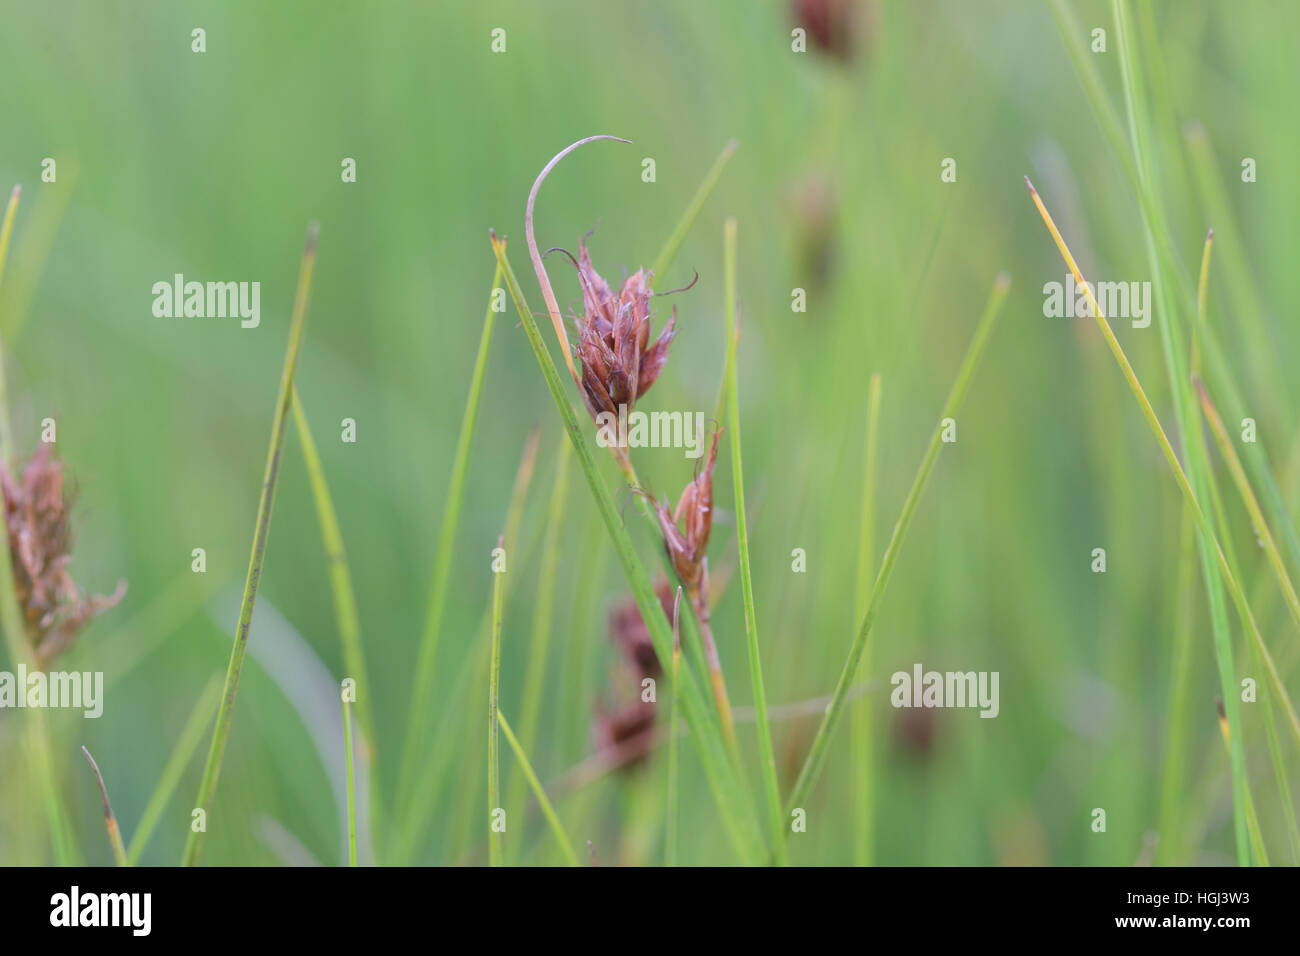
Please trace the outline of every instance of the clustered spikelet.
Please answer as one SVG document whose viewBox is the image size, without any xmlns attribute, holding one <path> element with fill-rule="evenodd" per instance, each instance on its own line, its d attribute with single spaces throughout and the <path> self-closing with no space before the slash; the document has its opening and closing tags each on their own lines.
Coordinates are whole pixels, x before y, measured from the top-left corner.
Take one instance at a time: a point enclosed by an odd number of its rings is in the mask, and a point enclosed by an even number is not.
<svg viewBox="0 0 1300 956">
<path fill-rule="evenodd" d="M 21 469 L 21 478 L 15 478 L 6 467 L 0 466 L 0 478 L 16 593 L 29 640 L 40 668 L 45 668 L 74 641 L 79 631 L 91 618 L 120 602 L 125 592 L 125 582 L 120 583 L 113 595 L 83 598 L 67 567 L 71 557 L 70 495 L 66 494 L 62 465 L 51 456 L 49 444 L 43 444 Z"/>
<path fill-rule="evenodd" d="M 593 267 L 588 248 L 583 240 L 575 264 L 582 290 L 584 315 L 572 317 L 579 338 L 577 351 L 580 362 L 580 381 L 584 402 L 594 419 L 604 411 L 616 416 L 622 404 L 630 412 L 639 398 L 654 384 L 666 363 L 670 343 L 675 335 L 676 309 L 655 342 L 651 344 L 650 301 L 654 294 L 650 287 L 652 272 L 641 268 L 625 280 L 617 293 Z"/>
<path fill-rule="evenodd" d="M 670 514 L 666 502 L 655 502 L 655 509 L 668 555 L 677 574 L 693 600 L 698 603 L 707 572 L 705 553 L 711 531 L 713 518 L 712 498 L 713 490 L 713 476 L 716 464 L 718 443 L 722 430 L 720 428 L 715 434 L 705 466 L 696 474 L 683 491 L 674 510 Z"/>
</svg>

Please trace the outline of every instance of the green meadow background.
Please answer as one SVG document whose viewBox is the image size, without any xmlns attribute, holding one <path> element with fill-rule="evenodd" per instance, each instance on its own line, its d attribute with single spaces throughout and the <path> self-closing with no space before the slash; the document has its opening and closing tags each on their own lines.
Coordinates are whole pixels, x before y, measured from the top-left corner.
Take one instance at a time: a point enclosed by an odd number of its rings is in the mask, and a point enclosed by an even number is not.
<svg viewBox="0 0 1300 956">
<path fill-rule="evenodd" d="M 202 689 L 226 667 L 243 583 L 305 226 L 320 221 L 320 254 L 297 382 L 325 466 L 353 573 L 377 727 L 385 862 L 482 865 L 487 859 L 485 627 L 491 560 L 529 430 L 540 427 L 537 460 L 508 574 L 500 698 L 509 716 L 519 711 L 561 425 L 513 310 L 496 316 L 431 698 L 422 702 L 421 807 L 394 836 L 394 795 L 444 498 L 495 264 L 487 230 L 502 232 L 533 309 L 543 305 L 523 247 L 523 205 L 537 170 L 566 143 L 599 132 L 636 141 L 588 145 L 558 166 L 537 203 L 538 242 L 574 248 L 587 230 L 596 267 L 611 279 L 651 263 L 727 140 L 740 144 L 659 288 L 698 284 L 673 298 L 680 328 L 666 370 L 640 408 L 713 410 L 723 363 L 722 222 L 739 221 L 739 383 L 756 607 L 782 794 L 792 786 L 855 632 L 868 377 L 881 374 L 877 562 L 997 273 L 1011 273 L 1011 295 L 924 496 L 873 633 L 860 698 L 871 761 L 855 764 L 846 720 L 789 851 L 799 864 L 1130 864 L 1154 859 L 1171 720 L 1186 726 L 1182 765 L 1171 781 L 1177 831 L 1159 835 L 1172 862 L 1233 863 L 1231 778 L 1214 708 L 1219 685 L 1200 569 L 1179 589 L 1180 493 L 1092 320 L 1044 318 L 1042 287 L 1066 271 L 1022 183 L 1031 176 L 1090 279 L 1151 280 L 1138 200 L 1093 114 L 1047 2 L 876 2 L 851 61 L 791 50 L 792 11 L 786 2 L 189 3 L 4 1 L 0 71 L 0 186 L 24 186 L 0 306 L 11 415 L 20 449 L 34 449 L 43 417 L 57 418 L 57 450 L 76 486 L 74 577 L 97 594 L 128 580 L 126 600 L 91 624 L 58 667 L 106 673 L 104 717 L 50 713 L 56 776 L 84 862 L 111 863 L 97 789 L 78 747 L 96 756 L 128 843 Z M 1207 227 L 1217 230 L 1208 313 L 1293 513 L 1300 490 L 1294 305 L 1300 298 L 1294 5 L 1140 1 L 1132 8 L 1153 116 L 1154 161 L 1178 255 L 1194 277 Z M 291 423 L 246 669 L 204 847 L 205 864 L 341 863 L 345 855 L 337 682 L 346 675 L 310 485 Z M 666 750 L 632 770 L 586 774 L 594 707 L 613 703 L 608 613 L 628 592 L 582 475 L 570 467 L 534 763 L 585 861 L 587 840 L 601 865 L 663 862 Z M 0 864 L 51 862 L 42 805 L 16 712 L 0 712 Z M 729 448 L 724 438 L 717 475 L 712 574 L 731 580 L 712 618 L 734 705 L 752 704 L 736 558 Z M 1288 688 L 1300 692 L 1300 642 L 1218 454 L 1213 456 L 1252 605 Z M 1000 672 L 1000 715 L 890 708 L 889 674 L 925 668 Z M 261 324 L 153 317 L 151 285 L 181 272 L 190 280 L 261 281 Z M 735 862 L 694 748 L 682 745 L 681 863 Z M 1257 814 L 1273 863 L 1295 863 L 1258 704 L 1243 704 L 1243 737 Z M 503 742 L 508 861 L 536 865 L 562 860 Z M 1158 326 L 1194 320 L 1182 307 L 1141 331 L 1118 319 L 1114 328 L 1179 451 Z M 179 861 L 209 740 L 206 730 L 140 859 L 152 865 Z M 1088 55 L 1127 133 L 1112 5 L 1068 3 L 1082 42 L 1103 27 L 1109 50 Z M 693 468 L 677 449 L 634 454 L 646 485 L 675 500 Z M 1177 609 L 1186 600 L 1190 627 L 1186 709 L 1171 715 Z M 753 722 L 740 723 L 740 743 L 756 807 L 762 800 Z M 1183 133 L 1199 121 L 1213 150 L 1207 177 L 1198 177 Z M 659 545 L 629 504 L 627 525 L 648 568 Z M 580 294 L 563 257 L 551 257 L 561 305 Z M 1232 617 L 1238 669 L 1264 686 Z M 604 454 L 598 462 L 616 492 L 624 480 Z M 342 158 L 356 158 L 357 183 L 340 182 Z M 1241 182 L 1241 158 L 1257 160 L 1258 182 Z M 1280 729 L 1285 768 L 1296 771 L 1295 747 Z M 340 441 L 341 419 L 356 419 L 357 443 Z M 57 182 L 41 183 L 43 158 L 57 160 Z M 191 53 L 193 28 L 206 29 L 206 54 Z M 1106 548 L 1107 573 L 1090 571 L 1095 547 Z M 806 289 L 807 312 L 791 311 L 792 289 Z M 490 52 L 495 27 L 506 29 L 506 53 Z M 1106 833 L 1091 831 L 1093 808 L 1106 809 Z"/>
</svg>

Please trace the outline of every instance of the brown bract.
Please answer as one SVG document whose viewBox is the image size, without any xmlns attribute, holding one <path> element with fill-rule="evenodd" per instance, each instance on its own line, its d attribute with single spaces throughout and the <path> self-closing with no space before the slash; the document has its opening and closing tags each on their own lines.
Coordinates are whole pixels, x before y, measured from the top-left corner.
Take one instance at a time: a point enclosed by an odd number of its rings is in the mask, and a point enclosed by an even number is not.
<svg viewBox="0 0 1300 956">
<path fill-rule="evenodd" d="M 715 434 L 705 467 L 686 486 L 673 512 L 669 513 L 666 503 L 655 501 L 655 508 L 669 557 L 682 583 L 694 599 L 698 598 L 704 574 L 704 559 L 713 520 L 712 498 L 713 478 L 721 429 Z"/>
<path fill-rule="evenodd" d="M 620 404 L 630 412 L 639 398 L 654 384 L 666 362 L 669 346 L 675 334 L 675 310 L 656 341 L 650 345 L 650 301 L 654 294 L 649 285 L 653 273 L 642 268 L 625 280 L 617 293 L 593 267 L 588 248 L 583 241 L 576 264 L 583 295 L 584 315 L 573 319 L 577 331 L 583 400 L 594 418 L 604 411 L 618 417 Z"/>
<path fill-rule="evenodd" d="M 19 481 L 0 465 L 0 475 L 15 587 L 29 642 L 35 651 L 38 667 L 45 668 L 74 641 L 81 628 L 98 613 L 116 605 L 125 593 L 125 582 L 120 582 L 113 595 L 83 598 L 66 568 L 71 558 L 70 496 L 66 495 L 61 464 L 52 458 L 49 445 L 45 443 L 23 466 Z"/>
</svg>

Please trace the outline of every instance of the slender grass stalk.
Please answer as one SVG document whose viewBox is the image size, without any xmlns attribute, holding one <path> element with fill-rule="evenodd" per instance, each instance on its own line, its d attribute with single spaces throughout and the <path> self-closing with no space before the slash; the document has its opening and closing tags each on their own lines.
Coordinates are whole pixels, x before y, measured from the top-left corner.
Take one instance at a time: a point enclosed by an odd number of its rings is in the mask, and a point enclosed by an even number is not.
<svg viewBox="0 0 1300 956">
<path fill-rule="evenodd" d="M 124 867 L 128 865 L 120 830 L 110 802 L 102 775 L 94 759 L 84 744 L 81 749 L 91 767 L 96 780 L 101 797 L 107 833 L 117 867 Z"/>
<path fill-rule="evenodd" d="M 293 380 L 304 328 L 317 250 L 319 228 L 315 222 L 309 226 L 300 268 L 283 370 L 272 426 L 267 459 L 240 613 L 209 755 L 203 774 L 195 804 L 204 811 L 205 819 L 210 810 L 230 729 L 258 588 L 261 578 L 291 401 Z M 191 829 L 182 858 L 182 865 L 191 866 L 197 863 L 206 826 L 203 832 Z"/>
<path fill-rule="evenodd" d="M 21 186 L 15 185 L 9 197 L 0 231 L 0 288 L 2 288 L 5 268 L 16 214 L 21 194 Z M 0 462 L 7 466 L 14 458 L 8 413 L 7 391 L 3 367 L 3 352 L 0 350 L 0 409 L 4 409 L 5 413 L 0 421 Z"/>
<path fill-rule="evenodd" d="M 828 707 L 816 734 L 787 804 L 787 813 L 801 806 L 809 795 L 825 761 L 830 740 L 842 718 L 849 693 L 858 672 L 866 644 L 920 498 L 941 448 L 942 420 L 954 416 L 960 407 L 970 381 L 1010 289 L 1010 276 L 1002 272 L 996 279 L 982 317 L 979 322 L 905 501 L 901 513 L 883 557 L 861 625 L 852 645 Z"/>
<path fill-rule="evenodd" d="M 1220 573 L 1241 616 L 1251 621 L 1251 628 L 1266 660 L 1271 662 L 1244 595 L 1189 481 L 1132 367 L 1050 215 L 1032 185 L 1026 178 L 1032 198 L 1078 285 L 1085 293 L 1099 327 L 1175 476 L 1176 480 L 1190 507 L 1201 535 L 1202 553 L 1210 549 L 1217 555 Z M 1248 856 L 1245 810 L 1248 787 L 1245 773 L 1241 734 L 1232 734 L 1234 805 L 1234 832 L 1239 863 L 1244 864 Z M 1229 723 L 1234 723 L 1238 717 L 1230 651 L 1223 633 L 1224 628 L 1215 613 L 1216 648 Z M 1270 667 L 1275 689 L 1285 694 L 1275 669 Z M 1212 580 L 1207 582 L 1213 608 L 1216 595 Z M 1203 560 L 1208 578 L 1212 566 Z M 1295 728 L 1300 735 L 1300 724 Z"/>
<path fill-rule="evenodd" d="M 340 693 L 344 741 L 346 777 L 346 806 L 348 853 L 348 866 L 357 867 L 356 812 L 352 722 L 352 705 L 346 692 Z"/>
<path fill-rule="evenodd" d="M 672 629 L 673 633 L 672 678 L 669 725 L 669 748 L 667 764 L 667 791 L 665 841 L 665 864 L 670 867 L 676 866 L 678 857 L 679 773 L 679 751 L 677 741 L 680 700 L 679 683 L 681 668 L 680 637 L 680 610 L 682 591 L 680 584 L 675 593 L 673 608 Z"/>
<path fill-rule="evenodd" d="M 858 547 L 857 586 L 854 619 L 858 620 L 865 614 L 874 563 L 878 460 L 878 429 L 882 381 L 879 373 L 873 373 L 868 385 L 866 448 L 863 473 L 862 500 Z M 874 848 L 874 792 L 873 788 L 874 742 L 870 700 L 862 700 L 855 703 L 850 726 L 853 761 L 855 799 L 854 804 L 854 861 L 857 866 L 871 866 Z M 864 651 L 857 678 L 870 671 L 873 646 L 869 642 Z"/>
<path fill-rule="evenodd" d="M 557 450 L 555 478 L 550 499 L 542 546 L 542 561 L 538 576 L 530 642 L 526 661 L 520 718 L 520 732 L 524 753 L 532 751 L 536 741 L 549 655 L 555 592 L 560 554 L 560 534 L 563 527 L 565 506 L 567 496 L 570 452 L 567 439 L 562 437 Z M 517 776 L 511 779 L 505 806 L 513 808 L 521 803 L 525 780 Z"/>
<path fill-rule="evenodd" d="M 68 822 L 55 778 L 50 729 L 44 711 L 38 708 L 28 711 L 25 738 L 25 745 L 34 773 L 40 784 L 55 862 L 62 867 L 80 862 L 75 837 Z M 0 531 L 5 539 L 0 544 L 0 620 L 11 660 L 15 666 L 21 663 L 33 671 L 39 668 L 29 643 L 16 591 L 5 516 L 0 508 Z M 15 461 L 7 398 L 4 349 L 0 343 L 0 467 L 9 468 Z M 15 186 L 11 193 L 0 229 L 0 289 L 3 285 L 4 271 L 22 187 Z"/>
<path fill-rule="evenodd" d="M 654 262 L 653 275 L 658 278 L 662 278 L 676 255 L 685 237 L 693 225 L 720 178 L 726 166 L 738 147 L 738 141 L 732 137 L 726 144 L 695 193 L 673 231 L 665 242 Z"/>
<path fill-rule="evenodd" d="M 1245 810 L 1246 822 L 1252 850 L 1261 865 L 1268 867 L 1269 863 L 1253 800 L 1248 795 Z M 1231 732 L 1227 718 L 1224 712 L 1222 699 L 1218 699 L 1218 703 L 1220 733 L 1226 748 L 1230 751 Z"/>
<path fill-rule="evenodd" d="M 137 864 L 180 781 L 185 769 L 197 750 L 216 713 L 222 685 L 221 675 L 214 674 L 200 694 L 182 730 L 128 845 L 126 853 L 127 865 L 132 866 Z"/>
<path fill-rule="evenodd" d="M 1197 377 L 1194 382 L 1205 417 L 1252 522 L 1253 527 L 1263 547 L 1293 621 L 1300 629 L 1300 601 L 1264 515 L 1224 424 L 1202 381 Z"/>
<path fill-rule="evenodd" d="M 1289 784 L 1287 780 L 1285 763 L 1277 738 L 1270 690 L 1259 697 L 1263 708 L 1262 721 L 1264 725 L 1276 784 L 1289 828 L 1293 852 L 1300 843 L 1300 834 L 1296 830 L 1294 811 L 1291 805 Z M 1208 485 L 1214 519 L 1220 535 L 1224 552 L 1229 564 L 1234 567 L 1240 566 L 1235 555 L 1231 537 L 1231 529 L 1221 495 L 1214 475 L 1211 471 L 1208 476 Z M 1251 839 L 1252 851 L 1263 865 L 1267 865 L 1267 856 L 1256 849 L 1258 824 L 1257 819 L 1252 825 L 1251 816 L 1255 813 L 1252 798 L 1247 807 L 1247 826 Z M 1256 667 L 1263 666 L 1258 646 L 1248 642 L 1252 655 L 1252 661 Z M 1242 620 L 1243 630 L 1249 630 L 1253 622 Z"/>
<path fill-rule="evenodd" d="M 492 593 L 492 620 L 488 704 L 488 793 L 490 834 L 489 841 L 489 857 L 491 866 L 500 866 L 503 862 L 503 835 L 497 830 L 495 816 L 501 806 L 500 795 L 498 740 L 497 733 L 499 706 L 499 686 L 503 608 L 502 583 L 506 570 L 494 570 Z M 497 548 L 504 550 L 504 535 L 498 537 Z"/>
<path fill-rule="evenodd" d="M 296 384 L 292 391 L 292 410 L 304 461 L 312 490 L 328 572 L 345 668 L 348 676 L 353 678 L 356 688 L 356 709 L 363 740 L 362 758 L 368 768 L 370 829 L 373 842 L 382 841 L 384 833 L 379 772 L 377 768 L 377 748 L 372 704 L 373 690 L 368 677 L 354 588 L 337 514 L 322 464 Z M 383 859 L 380 847 L 375 847 L 376 856 Z"/>
<path fill-rule="evenodd" d="M 568 865 L 575 867 L 580 865 L 573 848 L 572 844 L 528 759 L 525 752 L 502 712 L 498 710 L 496 715 L 499 726 L 519 761 L 521 769 L 537 800 L 555 836 Z"/>
<path fill-rule="evenodd" d="M 1199 123 L 1188 123 L 1183 137 L 1190 159 L 1194 180 L 1213 220 L 1219 225 L 1223 263 L 1233 312 L 1238 317 L 1252 316 L 1255 322 L 1244 322 L 1246 334 L 1257 340 L 1263 310 L 1250 278 L 1250 272 L 1226 194 L 1218 176 L 1218 166 L 1205 128 Z M 1257 442 L 1246 447 L 1245 455 L 1258 487 L 1262 490 L 1274 521 L 1294 565 L 1300 565 L 1300 541 L 1290 511 L 1273 475 L 1265 444 Z M 1232 369 L 1224 357 L 1211 326 L 1205 330 L 1206 353 L 1221 404 L 1234 420 L 1244 417 L 1246 405 L 1236 385 Z M 1282 389 L 1261 389 L 1259 382 L 1254 382 L 1256 400 L 1275 402 L 1286 395 Z M 1255 344 L 1251 350 L 1258 355 L 1262 346 Z M 1263 352 L 1272 356 L 1272 350 L 1264 348 Z"/>
<path fill-rule="evenodd" d="M 1191 158 L 1191 170 L 1213 219 L 1228 238 L 1225 249 L 1230 291 L 1234 298 L 1234 312 L 1239 315 L 1261 316 L 1261 309 L 1248 275 L 1241 243 L 1235 238 L 1229 204 L 1217 176 L 1218 165 L 1212 154 L 1203 125 L 1195 122 L 1186 125 L 1183 135 Z M 1154 192 L 1144 189 L 1114 108 L 1105 94 L 1093 57 L 1089 52 L 1077 24 L 1063 0 L 1051 0 L 1061 35 L 1093 112 L 1150 222 L 1157 222 Z M 1248 447 L 1246 455 L 1295 563 L 1300 564 L 1300 541 L 1284 499 L 1273 478 L 1264 446 L 1258 442 Z M 1225 358 L 1211 326 L 1204 329 L 1204 352 L 1232 418 L 1242 418 L 1246 405 L 1235 382 L 1233 370 Z M 1174 289 L 1190 308 L 1185 291 L 1188 287 L 1166 226 L 1157 232 L 1159 247 L 1179 276 Z M 1148 54 L 1159 55 L 1158 43 L 1148 46 Z"/>
<path fill-rule="evenodd" d="M 395 864 L 405 865 L 415 850 L 432 813 L 444 773 L 459 751 L 452 747 L 439 747 L 421 766 L 406 814 L 395 822 L 396 834 L 391 844 Z M 452 685 L 452 691 L 441 719 L 435 723 L 447 740 L 455 740 L 472 731 L 475 724 L 468 727 L 464 723 L 468 709 L 463 701 L 470 687 L 479 688 L 486 682 L 490 663 L 492 613 L 490 604 L 484 609 L 479 625 L 474 632 L 478 638 L 469 642 L 469 650 Z M 517 555 L 523 512 L 535 467 L 540 432 L 535 426 L 527 436 L 515 476 L 505 523 L 504 545 L 507 555 Z M 456 776 L 461 785 L 461 799 L 450 819 L 467 823 L 458 834 L 467 836 L 469 832 L 478 832 L 479 812 L 474 806 L 478 792 L 478 775 L 462 772 Z M 502 582 L 504 601 L 509 591 L 509 578 Z"/>
<path fill-rule="evenodd" d="M 737 305 L 737 221 L 729 217 L 724 226 L 724 320 L 727 325 L 727 356 L 726 369 L 728 424 L 732 456 L 733 494 L 738 547 L 739 571 L 744 609 L 747 653 L 751 677 L 761 769 L 768 806 L 773 852 L 777 865 L 787 865 L 780 798 L 760 655 L 749 550 L 745 503 L 737 377 L 737 351 L 740 321 Z"/>
<path fill-rule="evenodd" d="M 1246 475 L 1225 428 L 1202 382 L 1196 377 L 1195 382 L 1206 419 L 1249 513 L 1258 539 L 1262 542 L 1278 577 L 1278 584 L 1285 595 L 1289 591 L 1288 608 L 1295 593 Z M 1271 692 L 1261 695 L 1266 736 L 1294 863 L 1300 861 L 1300 827 L 1298 827 L 1284 760 L 1277 738 Z M 1231 545 L 1226 514 L 1211 475 L 1212 500 L 1226 555 L 1233 566 L 1237 564 Z M 1259 647 L 1251 643 L 1252 658 L 1257 668 L 1264 665 Z M 1293 718 L 1294 712 L 1288 699 L 1282 697 L 1281 704 Z"/>
<path fill-rule="evenodd" d="M 637 556 L 613 500 L 598 473 L 590 445 L 566 396 L 555 366 L 504 252 L 504 245 L 493 235 L 493 246 L 524 329 L 589 486 L 639 610 L 661 660 L 671 658 L 671 633 L 649 578 Z M 740 784 L 720 731 L 707 715 L 708 708 L 690 670 L 683 668 L 681 683 L 683 712 L 697 748 L 726 833 L 738 855 L 746 862 L 758 862 L 762 857 L 763 840 L 752 815 L 753 808 Z"/>
<path fill-rule="evenodd" d="M 418 764 L 425 737 L 424 731 L 429 699 L 432 693 L 437 651 L 445 610 L 457 528 L 461 511 L 470 450 L 483 388 L 486 364 L 494 326 L 492 300 L 501 280 L 501 270 L 499 264 L 494 273 L 477 354 L 467 397 L 442 516 L 428 604 L 417 656 L 402 757 L 399 768 L 396 806 L 403 807 L 412 796 L 410 785 Z"/>
<path fill-rule="evenodd" d="M 1185 775 L 1189 733 L 1188 720 L 1191 678 L 1192 644 L 1192 599 L 1197 561 L 1195 542 L 1195 527 L 1189 504 L 1183 502 L 1175 590 L 1176 612 L 1174 626 L 1174 644 L 1171 656 L 1172 679 L 1169 706 L 1169 727 L 1162 776 L 1157 832 L 1159 837 L 1154 858 L 1156 865 L 1168 865 L 1182 862 L 1183 838 L 1183 798 L 1186 787 Z"/>
</svg>

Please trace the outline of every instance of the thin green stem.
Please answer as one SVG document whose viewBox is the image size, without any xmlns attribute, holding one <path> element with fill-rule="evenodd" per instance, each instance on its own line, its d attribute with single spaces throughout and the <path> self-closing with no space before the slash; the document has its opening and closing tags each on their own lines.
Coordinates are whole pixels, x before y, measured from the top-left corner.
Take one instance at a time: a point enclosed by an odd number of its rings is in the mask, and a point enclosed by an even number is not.
<svg viewBox="0 0 1300 956">
<path fill-rule="evenodd" d="M 1300 601 L 1267 522 L 1227 430 L 1203 383 L 1197 378 L 1194 382 L 1205 417 L 1246 509 L 1283 595 L 1285 603 L 1296 626 L 1300 629 Z"/>
<path fill-rule="evenodd" d="M 678 853 L 679 779 L 678 714 L 680 703 L 679 683 L 681 670 L 680 635 L 680 610 L 682 590 L 680 584 L 675 593 L 673 608 L 672 629 L 673 633 L 672 678 L 669 724 L 669 749 L 667 763 L 667 797 L 665 835 L 665 865 L 672 867 L 677 865 Z"/>
<path fill-rule="evenodd" d="M 860 619 L 865 613 L 874 565 L 878 458 L 879 414 L 882 382 L 879 373 L 873 373 L 869 382 L 867 408 L 866 448 L 863 472 L 862 497 L 858 550 L 857 584 L 854 619 Z M 870 700 L 865 699 L 855 702 L 850 728 L 853 758 L 855 800 L 854 851 L 855 865 L 871 866 L 874 847 L 873 807 L 874 803 L 873 779 L 874 745 Z M 864 651 L 857 679 L 871 668 L 872 646 L 869 642 Z"/>
<path fill-rule="evenodd" d="M 202 829 L 190 829 L 181 864 L 191 866 L 197 863 L 229 733 L 258 589 L 261 578 L 291 401 L 293 380 L 304 328 L 317 250 L 318 226 L 313 222 L 309 227 L 300 267 L 287 348 L 271 431 L 270 441 L 240 613 L 210 751 L 195 803 L 203 812 Z"/>
<path fill-rule="evenodd" d="M 960 407 L 966 391 L 1010 288 L 1010 277 L 1004 272 L 997 277 L 986 306 L 907 496 L 883 558 L 862 623 L 854 640 L 825 715 L 819 727 L 787 804 L 788 811 L 800 808 L 810 793 L 826 759 L 829 743 L 840 720 L 880 606 L 919 501 L 942 445 L 943 419 L 952 418 Z"/>
<path fill-rule="evenodd" d="M 346 778 L 346 808 L 348 843 L 348 866 L 357 867 L 356 812 L 352 722 L 352 707 L 348 691 L 344 690 L 340 693 L 344 739 Z"/>
<path fill-rule="evenodd" d="M 477 355 L 471 379 L 442 516 L 428 604 L 416 660 L 412 694 L 409 706 L 403 753 L 399 768 L 396 806 L 404 806 L 412 796 L 410 786 L 417 767 L 425 736 L 425 722 L 435 674 L 436 656 L 446 605 L 457 528 L 461 511 L 470 450 L 483 388 L 487 359 L 493 331 L 495 290 L 499 287 L 502 275 L 499 263 L 494 272 Z"/>
<path fill-rule="evenodd" d="M 217 709 L 222 683 L 220 674 L 214 674 L 202 691 L 181 732 L 156 786 L 147 803 L 127 849 L 128 865 L 133 866 L 137 864 L 180 781 L 185 769 L 200 746 L 205 732 L 210 728 Z"/>
<path fill-rule="evenodd" d="M 488 696 L 488 797 L 490 833 L 489 840 L 489 858 L 491 866 L 500 866 L 503 862 L 503 833 L 497 827 L 497 814 L 501 812 L 500 795 L 498 740 L 499 688 L 503 607 L 503 589 L 502 582 L 506 573 L 505 567 L 499 570 L 493 567 L 491 648 Z M 504 534 L 498 538 L 498 549 L 504 553 Z"/>
<path fill-rule="evenodd" d="M 768 806 L 773 851 L 777 865 L 784 866 L 787 862 L 775 758 L 767 712 L 767 703 L 761 664 L 750 561 L 744 487 L 737 376 L 737 350 L 740 321 L 737 304 L 737 222 L 729 218 L 724 225 L 724 321 L 726 326 L 727 354 L 726 371 L 728 422 L 731 443 L 734 507 L 737 535 L 740 578 L 744 609 L 747 653 L 750 671 L 761 769 Z"/>
<path fill-rule="evenodd" d="M 346 673 L 355 683 L 355 705 L 363 739 L 362 758 L 368 770 L 370 828 L 373 841 L 383 839 L 382 808 L 372 701 L 373 690 L 369 681 L 361 635 L 358 610 L 349 565 L 338 519 L 320 455 L 313 437 L 296 384 L 292 392 L 292 407 L 295 425 L 316 508 Z M 375 847 L 376 856 L 383 859 L 380 847 Z"/>
<path fill-rule="evenodd" d="M 728 162 L 738 147 L 738 141 L 734 138 L 729 140 L 707 173 L 673 231 L 665 242 L 654 262 L 653 275 L 661 279 L 666 273 L 681 245 L 720 178 Z"/>
<path fill-rule="evenodd" d="M 498 724 L 519 761 L 521 769 L 537 800 L 560 846 L 562 852 L 569 865 L 575 867 L 580 865 L 570 840 L 528 759 L 524 750 L 512 730 L 503 713 L 498 710 L 496 714 Z"/>
<path fill-rule="evenodd" d="M 531 635 L 526 664 L 520 716 L 520 732 L 524 752 L 532 751 L 536 741 L 549 655 L 556 584 L 560 557 L 560 534 L 563 529 L 565 506 L 567 496 L 570 452 L 567 439 L 562 438 L 557 451 L 555 477 L 550 498 L 542 546 L 542 561 L 538 576 Z M 513 777 L 507 793 L 506 807 L 513 808 L 521 802 L 524 779 Z"/>
</svg>

